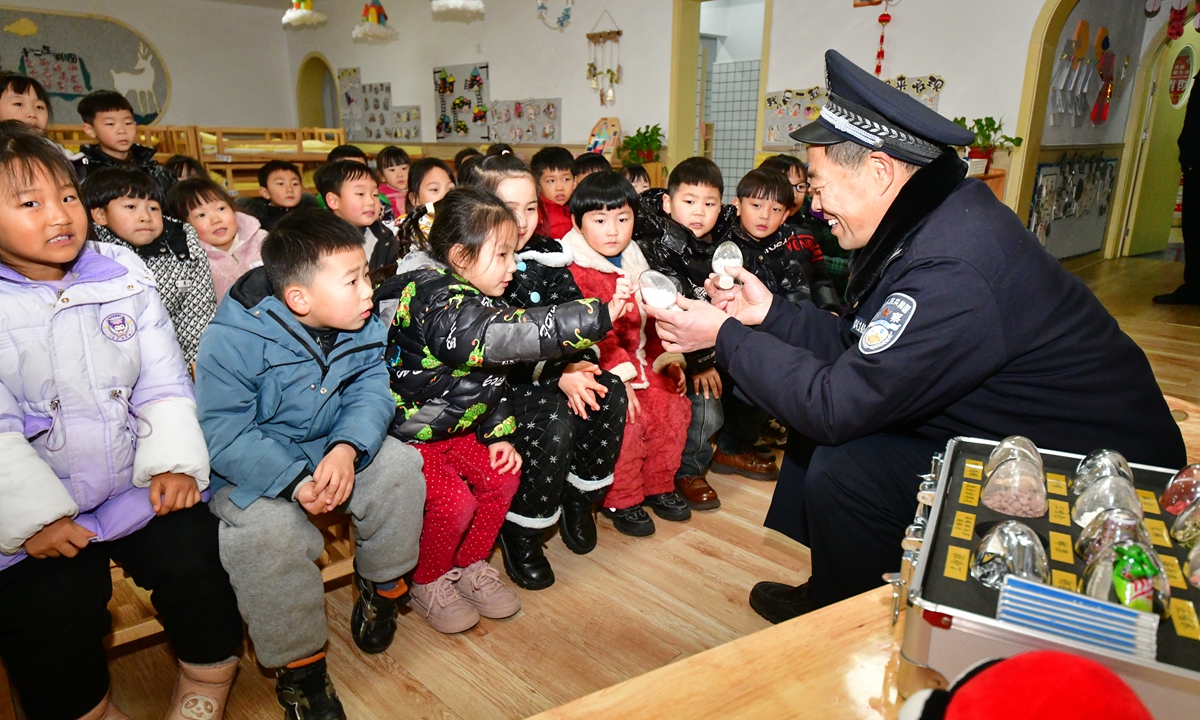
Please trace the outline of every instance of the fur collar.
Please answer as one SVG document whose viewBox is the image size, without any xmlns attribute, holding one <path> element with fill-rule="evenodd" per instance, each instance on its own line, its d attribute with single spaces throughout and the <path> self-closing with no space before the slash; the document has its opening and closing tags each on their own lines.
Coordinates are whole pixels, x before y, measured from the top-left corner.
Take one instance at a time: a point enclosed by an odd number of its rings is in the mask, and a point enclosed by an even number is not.
<svg viewBox="0 0 1200 720">
<path fill-rule="evenodd" d="M 524 249 L 516 254 L 516 258 L 521 261 L 528 260 L 537 262 L 545 266 L 559 268 L 564 268 L 570 265 L 574 260 L 572 253 L 563 243 L 549 238 L 534 235 Z"/>
<path fill-rule="evenodd" d="M 873 290 L 891 261 L 903 253 L 909 242 L 926 217 L 939 207 L 961 184 L 966 175 L 966 166 L 953 151 L 946 151 L 929 165 L 918 170 L 900 191 L 867 245 L 853 256 L 850 266 L 850 277 L 846 293 L 846 302 L 853 308 Z"/>
<path fill-rule="evenodd" d="M 421 250 L 413 250 L 406 255 L 399 263 L 395 274 L 398 275 L 417 270 L 426 269 L 447 269 L 446 265 L 440 262 L 435 259 L 425 251 Z"/>
<path fill-rule="evenodd" d="M 621 255 L 622 267 L 617 267 L 607 258 L 590 247 L 578 230 L 572 229 L 561 241 L 564 248 L 572 254 L 574 262 L 582 267 L 605 273 L 621 273 L 627 275 L 635 282 L 649 266 L 637 243 L 631 241 Z"/>
</svg>

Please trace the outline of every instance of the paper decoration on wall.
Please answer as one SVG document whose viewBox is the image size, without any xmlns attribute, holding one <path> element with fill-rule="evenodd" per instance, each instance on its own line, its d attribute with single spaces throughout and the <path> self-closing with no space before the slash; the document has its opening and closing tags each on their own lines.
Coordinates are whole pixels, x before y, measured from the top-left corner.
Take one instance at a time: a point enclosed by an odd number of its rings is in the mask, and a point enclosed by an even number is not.
<svg viewBox="0 0 1200 720">
<path fill-rule="evenodd" d="M 622 69 L 620 62 L 620 49 L 619 42 L 623 33 L 616 25 L 615 21 L 606 9 L 586 36 L 589 43 L 590 57 L 587 68 L 587 78 L 590 82 L 592 89 L 598 91 L 601 106 L 615 104 L 615 86 L 621 83 Z M 601 31 L 597 30 L 606 17 L 612 29 Z"/>
<path fill-rule="evenodd" d="M 762 110 L 763 124 L 763 146 L 786 148 L 794 144 L 788 136 L 792 132 L 817 119 L 826 99 L 826 89 L 820 85 L 804 89 L 784 90 L 766 93 Z"/>
<path fill-rule="evenodd" d="M 291 9 L 285 12 L 281 22 L 285 25 L 294 25 L 299 26 L 320 24 L 326 22 L 327 16 L 324 14 L 313 10 L 313 0 L 293 0 Z"/>
<path fill-rule="evenodd" d="M 1091 121 L 1094 126 L 1102 124 L 1107 121 L 1112 97 L 1116 58 L 1115 54 L 1111 50 L 1111 44 L 1107 27 L 1101 27 L 1096 36 L 1095 51 L 1097 60 L 1095 67 L 1101 81 L 1101 85 L 1091 112 Z"/>
<path fill-rule="evenodd" d="M 938 110 L 940 94 L 945 84 L 945 80 L 939 75 L 916 76 L 916 77 L 900 75 L 893 78 L 886 78 L 884 82 L 904 92 L 936 112 Z"/>
<path fill-rule="evenodd" d="M 437 101 L 436 108 L 439 113 L 436 126 L 436 136 L 438 140 L 450 140 L 458 142 L 487 142 L 490 138 L 487 114 L 490 104 L 490 87 L 489 68 L 487 63 L 438 67 L 433 69 L 433 80 Z"/>
<path fill-rule="evenodd" d="M 562 98 L 533 98 L 518 101 L 492 101 L 489 106 L 488 117 L 492 141 L 514 144 L 561 144 L 561 116 Z"/>
<path fill-rule="evenodd" d="M 99 16 L 60 14 L 52 12 L 0 8 L 0 64 L 3 70 L 27 74 L 43 85 L 49 94 L 52 112 L 60 123 L 79 122 L 76 106 L 81 96 L 98 89 L 113 90 L 127 97 L 133 108 L 136 122 L 143 125 L 155 123 L 167 109 L 170 97 L 170 80 L 161 56 L 150 42 L 136 31 L 115 21 Z"/>
<path fill-rule="evenodd" d="M 432 0 L 431 9 L 433 13 L 448 12 L 474 13 L 483 14 L 485 11 L 484 3 L 480 0 Z"/>
<path fill-rule="evenodd" d="M 619 119 L 615 117 L 601 117 L 593 127 L 586 147 L 586 151 L 600 154 L 612 161 L 621 139 L 621 127 Z"/>
<path fill-rule="evenodd" d="M 348 141 L 388 143 L 410 141 L 421 142 L 421 111 L 418 105 L 399 106 L 392 104 L 391 83 L 361 83 L 360 68 L 343 68 L 338 70 L 339 109 Z"/>
<path fill-rule="evenodd" d="M 1094 76 L 1099 76 L 1093 69 L 1095 62 L 1087 57 L 1089 48 L 1090 28 L 1087 21 L 1080 21 L 1072 38 L 1066 39 L 1051 78 L 1050 101 L 1052 112 L 1051 125 L 1059 125 L 1065 117 L 1071 118 L 1077 127 L 1082 125 L 1083 118 L 1088 115 L 1090 104 L 1090 87 Z"/>
<path fill-rule="evenodd" d="M 570 24 L 572 8 L 575 0 L 565 0 L 563 9 L 555 21 L 551 22 L 548 17 L 549 9 L 548 10 L 547 0 L 537 0 L 537 13 L 540 20 L 548 27 L 562 32 L 564 28 Z"/>
<path fill-rule="evenodd" d="M 364 7 L 362 13 L 362 22 L 356 26 L 352 32 L 352 37 L 356 40 L 363 40 L 386 41 L 395 39 L 398 35 L 397 29 L 387 25 L 387 14 L 379 0 L 370 0 Z"/>
<path fill-rule="evenodd" d="M 1067 257 L 1099 249 L 1102 245 L 1117 178 L 1118 160 L 1101 156 L 1065 155 L 1058 163 L 1039 164 L 1032 203 L 1029 228 L 1055 257 Z"/>
</svg>

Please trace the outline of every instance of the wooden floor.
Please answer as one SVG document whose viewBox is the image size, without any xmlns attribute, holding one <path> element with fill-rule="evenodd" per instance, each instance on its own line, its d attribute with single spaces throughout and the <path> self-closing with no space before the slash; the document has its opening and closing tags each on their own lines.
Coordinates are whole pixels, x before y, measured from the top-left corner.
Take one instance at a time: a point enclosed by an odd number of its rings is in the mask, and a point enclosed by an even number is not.
<svg viewBox="0 0 1200 720">
<path fill-rule="evenodd" d="M 461 636 L 441 636 L 412 614 L 403 617 L 395 643 L 386 654 L 364 657 L 347 637 L 352 591 L 345 585 L 326 594 L 330 625 L 329 664 L 349 716 L 357 720 L 411 718 L 520 718 L 558 705 L 767 626 L 747 605 L 748 589 L 760 579 L 800 582 L 810 572 L 807 549 L 760 526 L 774 484 L 710 475 L 724 506 L 681 525 L 659 521 L 657 535 L 639 540 L 619 535 L 607 521 L 600 520 L 600 546 L 588 556 L 571 555 L 556 536 L 549 541 L 548 554 L 559 580 L 550 590 L 520 592 L 525 610 L 510 620 L 484 622 Z M 1164 393 L 1200 404 L 1200 308 L 1153 307 L 1150 296 L 1172 290 L 1181 281 L 1181 264 L 1137 259 L 1103 262 L 1092 256 L 1068 261 L 1067 267 L 1086 280 L 1122 325 L 1147 352 Z M 163 717 L 174 675 L 167 645 L 160 643 L 118 656 L 112 661 L 113 693 L 118 705 L 137 720 Z M 233 691 L 227 716 L 232 720 L 257 720 L 281 715 L 273 694 L 273 683 L 247 655 Z"/>
</svg>

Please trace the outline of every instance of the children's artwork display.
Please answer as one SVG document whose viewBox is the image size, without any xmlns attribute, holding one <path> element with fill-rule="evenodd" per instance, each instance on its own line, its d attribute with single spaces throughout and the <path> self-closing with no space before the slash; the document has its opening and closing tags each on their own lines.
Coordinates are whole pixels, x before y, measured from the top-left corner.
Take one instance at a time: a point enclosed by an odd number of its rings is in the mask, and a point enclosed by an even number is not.
<svg viewBox="0 0 1200 720">
<path fill-rule="evenodd" d="M 920 76 L 911 76 L 899 75 L 893 78 L 885 78 L 884 82 L 912 97 L 936 112 L 938 108 L 940 95 L 946 82 L 941 76 L 931 74 Z"/>
<path fill-rule="evenodd" d="M 616 150 L 621 141 L 621 125 L 619 119 L 615 117 L 601 117 L 593 127 L 585 151 L 601 154 L 611 162 L 614 158 Z"/>
<path fill-rule="evenodd" d="M 419 142 L 421 138 L 421 111 L 418 105 L 397 106 L 392 104 L 391 83 L 362 83 L 359 68 L 343 68 L 338 70 L 339 109 L 348 141 L 375 142 L 414 141 Z"/>
<path fill-rule="evenodd" d="M 558 144 L 562 142 L 561 98 L 530 98 L 530 99 L 511 101 L 492 101 L 489 106 L 488 119 L 492 141 L 514 144 Z"/>
<path fill-rule="evenodd" d="M 76 104 L 83 95 L 98 89 L 113 90 L 125 96 L 131 104 L 138 124 L 153 124 L 167 110 L 170 94 L 170 80 L 161 56 L 150 42 L 136 31 L 115 20 L 99 16 L 71 15 L 0 8 L 0 69 L 25 74 L 37 80 L 45 87 L 51 98 L 51 108 L 59 123 L 78 123 Z"/>
<path fill-rule="evenodd" d="M 436 98 L 435 110 L 438 114 L 436 126 L 436 138 L 440 141 L 447 140 L 457 142 L 488 142 L 491 138 L 488 114 L 490 106 L 490 87 L 489 68 L 487 63 L 437 67 L 433 68 L 433 81 Z"/>
<path fill-rule="evenodd" d="M 1084 155 L 1066 155 L 1057 163 L 1039 164 L 1032 203 L 1029 228 L 1055 257 L 1066 258 L 1098 250 L 1102 247 L 1117 176 L 1118 159 Z"/>
</svg>

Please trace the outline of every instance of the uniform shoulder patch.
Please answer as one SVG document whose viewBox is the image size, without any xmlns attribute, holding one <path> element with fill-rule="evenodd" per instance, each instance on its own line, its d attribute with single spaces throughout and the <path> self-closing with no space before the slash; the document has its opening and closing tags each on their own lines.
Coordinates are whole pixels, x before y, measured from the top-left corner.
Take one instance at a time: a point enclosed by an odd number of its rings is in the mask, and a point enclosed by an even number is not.
<svg viewBox="0 0 1200 720">
<path fill-rule="evenodd" d="M 865 355 L 876 354 L 889 348 L 898 340 L 915 313 L 917 304 L 914 299 L 904 293 L 894 293 L 889 295 L 862 334 L 859 340 L 859 351 Z"/>
</svg>

